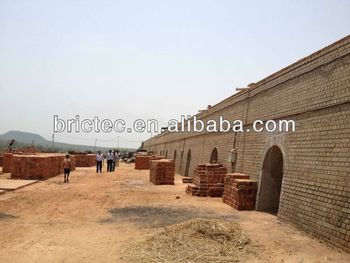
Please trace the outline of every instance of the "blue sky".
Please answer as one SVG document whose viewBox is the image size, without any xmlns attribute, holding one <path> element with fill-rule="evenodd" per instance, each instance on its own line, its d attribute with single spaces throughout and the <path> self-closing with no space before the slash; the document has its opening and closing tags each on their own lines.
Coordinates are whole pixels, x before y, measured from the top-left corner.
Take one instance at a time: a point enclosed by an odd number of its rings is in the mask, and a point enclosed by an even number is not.
<svg viewBox="0 0 350 263">
<path fill-rule="evenodd" d="M 309 54 L 349 34 L 350 24 L 350 1 L 226 1 L 222 0 L 214 1 L 196 0 L 174 1 L 9 1 L 0 0 L 0 92 L 1 96 L 0 111 L 0 134 L 13 129 L 38 133 L 49 139 L 53 131 L 53 115 L 57 114 L 64 119 L 72 118 L 77 114 L 84 118 L 100 117 L 114 119 L 124 118 L 128 123 L 138 118 L 155 118 L 165 124 L 170 118 L 179 118 L 181 114 L 194 114 L 209 104 L 214 104 L 233 94 L 235 89 L 257 81 Z M 64 142 L 93 144 L 95 139 L 110 140 L 120 135 L 120 146 L 136 146 L 150 134 L 71 134 L 65 137 L 58 135 L 56 139 Z M 110 144 L 101 142 L 100 146 Z"/>
</svg>

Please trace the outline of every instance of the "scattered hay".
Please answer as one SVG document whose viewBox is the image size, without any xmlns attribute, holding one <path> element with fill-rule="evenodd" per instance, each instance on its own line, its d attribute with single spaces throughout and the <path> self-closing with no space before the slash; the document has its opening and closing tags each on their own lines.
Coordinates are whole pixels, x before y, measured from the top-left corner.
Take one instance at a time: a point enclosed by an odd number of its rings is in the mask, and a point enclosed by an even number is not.
<svg viewBox="0 0 350 263">
<path fill-rule="evenodd" d="M 161 232 L 150 237 L 143 241 L 126 248 L 123 254 L 123 259 L 129 262 L 194 262 L 237 262 L 243 259 L 243 254 L 247 252 L 247 246 L 249 242 L 249 238 L 242 231 L 239 225 L 231 221 L 204 219 L 193 219 L 188 221 L 167 227 Z"/>
</svg>

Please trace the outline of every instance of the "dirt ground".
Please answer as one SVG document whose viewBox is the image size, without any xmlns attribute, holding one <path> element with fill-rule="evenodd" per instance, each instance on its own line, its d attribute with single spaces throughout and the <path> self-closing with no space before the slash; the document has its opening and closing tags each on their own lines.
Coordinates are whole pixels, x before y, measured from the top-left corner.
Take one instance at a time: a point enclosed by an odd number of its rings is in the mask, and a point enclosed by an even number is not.
<svg viewBox="0 0 350 263">
<path fill-rule="evenodd" d="M 254 247 L 258 251 L 257 255 L 250 255 L 243 261 L 236 259 L 232 262 L 350 262 L 350 255 L 315 239 L 270 214 L 251 211 L 237 211 L 222 203 L 221 198 L 213 198 L 193 197 L 185 194 L 185 185 L 181 181 L 181 177 L 176 175 L 176 186 L 154 186 L 149 181 L 149 171 L 136 171 L 133 165 L 122 164 L 114 173 L 95 174 L 94 168 L 79 168 L 71 174 L 70 183 L 64 184 L 62 175 L 29 186 L 0 196 L 0 262 L 122 262 L 121 251 L 131 243 L 142 239 L 168 225 L 194 218 L 220 218 L 238 222 L 251 239 Z"/>
</svg>

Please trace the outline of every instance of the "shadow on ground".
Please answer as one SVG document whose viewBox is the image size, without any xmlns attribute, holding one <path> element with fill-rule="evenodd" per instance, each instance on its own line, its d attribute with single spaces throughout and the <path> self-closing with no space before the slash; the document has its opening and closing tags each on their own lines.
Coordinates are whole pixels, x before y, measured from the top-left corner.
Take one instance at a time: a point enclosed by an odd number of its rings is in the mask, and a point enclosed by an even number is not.
<svg viewBox="0 0 350 263">
<path fill-rule="evenodd" d="M 217 213 L 211 210 L 200 210 L 196 207 L 190 208 L 178 208 L 174 207 L 154 206 L 130 206 L 126 207 L 118 208 L 113 208 L 108 211 L 112 216 L 99 222 L 102 223 L 111 223 L 121 221 L 126 221 L 131 222 L 140 226 L 141 227 L 155 228 L 159 227 L 163 227 L 196 218 L 215 219 L 232 220 L 236 218 L 234 215 L 230 214 Z"/>
<path fill-rule="evenodd" d="M 7 214 L 0 212 L 0 220 L 4 220 L 13 219 L 17 217 L 9 214 Z"/>
</svg>

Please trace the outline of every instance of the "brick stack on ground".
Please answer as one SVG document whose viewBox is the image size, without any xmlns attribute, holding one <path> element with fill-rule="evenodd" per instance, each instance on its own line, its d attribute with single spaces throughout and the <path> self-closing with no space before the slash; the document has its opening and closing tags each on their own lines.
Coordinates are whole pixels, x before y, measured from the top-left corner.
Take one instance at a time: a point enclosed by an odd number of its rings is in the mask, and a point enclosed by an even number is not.
<svg viewBox="0 0 350 263">
<path fill-rule="evenodd" d="M 174 185 L 175 169 L 175 164 L 173 160 L 167 159 L 161 159 L 159 160 L 151 160 L 150 163 L 150 180 L 153 184 L 158 185 Z"/>
<path fill-rule="evenodd" d="M 238 210 L 254 210 L 257 191 L 258 186 L 257 185 L 257 181 L 250 179 L 248 175 L 240 173 L 227 173 L 225 177 L 223 198 L 223 202 Z"/>
<path fill-rule="evenodd" d="M 5 172 L 11 172 L 11 179 L 31 179 L 44 180 L 55 176 L 63 173 L 63 161 L 66 155 L 58 154 L 43 154 L 29 155 L 5 154 L 4 159 L 6 166 Z M 71 155 L 72 165 L 72 170 L 75 170 L 75 157 Z"/>
<path fill-rule="evenodd" d="M 135 169 L 138 170 L 149 170 L 150 168 L 150 161 L 155 160 L 159 160 L 165 157 L 161 156 L 151 155 L 136 155 L 135 160 Z"/>
<path fill-rule="evenodd" d="M 13 154 L 11 153 L 4 153 L 3 156 L 3 165 L 2 172 L 5 173 L 9 173 L 11 172 L 12 162 Z"/>
<path fill-rule="evenodd" d="M 185 184 L 192 183 L 193 182 L 192 178 L 188 177 L 182 177 L 182 182 Z"/>
<path fill-rule="evenodd" d="M 186 193 L 189 193 L 196 196 L 200 196 L 221 197 L 223 193 L 224 187 L 224 178 L 227 171 L 226 167 L 221 164 L 198 164 L 195 169 L 193 179 L 193 184 L 189 184 L 186 189 Z"/>
<path fill-rule="evenodd" d="M 96 163 L 96 156 L 93 154 L 80 153 L 78 154 L 76 153 L 74 154 L 76 162 L 76 167 L 90 167 L 95 165 Z"/>
</svg>

